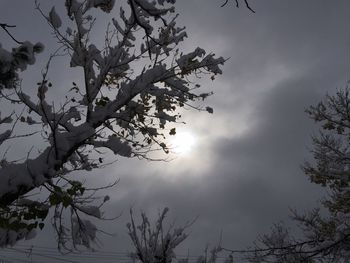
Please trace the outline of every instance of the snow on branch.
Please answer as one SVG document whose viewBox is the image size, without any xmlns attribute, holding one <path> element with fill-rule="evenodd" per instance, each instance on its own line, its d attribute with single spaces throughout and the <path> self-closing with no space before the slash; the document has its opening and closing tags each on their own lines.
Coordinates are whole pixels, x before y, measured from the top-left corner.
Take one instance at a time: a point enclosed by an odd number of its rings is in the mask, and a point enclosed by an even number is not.
<svg viewBox="0 0 350 263">
<path fill-rule="evenodd" d="M 57 87 L 48 74 L 48 69 L 55 55 L 49 57 L 47 66 L 37 84 L 37 96 L 33 97 L 20 85 L 18 73 L 35 62 L 35 54 L 43 51 L 43 45 L 26 42 L 9 52 L 0 47 L 0 91 L 5 90 L 7 94 L 4 99 L 25 106 L 27 116 L 20 118 L 22 125 L 35 125 L 40 126 L 46 146 L 35 154 L 28 154 L 24 162 L 10 162 L 0 166 L 0 202 L 5 206 L 16 209 L 15 201 L 43 185 L 48 192 L 47 204 L 54 207 L 72 208 L 76 212 L 70 228 L 70 233 L 76 229 L 90 228 L 91 232 L 87 236 L 75 235 L 71 241 L 84 245 L 91 244 L 87 241 L 94 237 L 93 228 L 83 219 L 79 220 L 78 213 L 91 214 L 92 209 L 84 209 L 82 203 L 95 200 L 83 198 L 86 194 L 85 187 L 82 182 L 72 182 L 64 176 L 78 170 L 90 171 L 104 165 L 105 154 L 100 148 L 110 149 L 114 154 L 128 158 L 135 156 L 149 158 L 148 153 L 156 150 L 169 151 L 166 143 L 168 124 L 178 122 L 180 117 L 179 110 L 185 106 L 203 111 L 214 112 L 209 106 L 200 107 L 195 101 L 202 101 L 211 93 L 196 93 L 199 86 L 196 82 L 197 77 L 203 75 L 215 76 L 222 73 L 221 68 L 225 60 L 198 47 L 187 54 L 182 53 L 180 44 L 187 36 L 184 27 L 177 26 L 178 14 L 175 13 L 175 1 L 171 0 L 150 1 L 146 0 L 131 0 L 117 12 L 113 13 L 115 0 L 91 0 L 87 1 L 65 0 L 66 18 L 53 7 L 48 11 L 42 10 L 37 1 L 36 8 L 50 26 L 64 54 L 68 55 L 69 66 L 82 69 L 82 81 L 72 79 L 72 88 L 65 90 L 68 95 L 57 103 L 48 101 L 48 95 L 53 87 L 61 89 L 66 87 Z M 93 42 L 94 24 L 97 17 L 93 17 L 96 8 L 107 13 L 116 14 L 107 28 L 105 44 L 101 46 Z M 9 131 L 0 132 L 0 142 L 8 139 L 10 135 Z M 67 234 L 62 233 L 60 242 L 66 241 Z M 6 222 L 12 221 L 10 216 Z"/>
</svg>

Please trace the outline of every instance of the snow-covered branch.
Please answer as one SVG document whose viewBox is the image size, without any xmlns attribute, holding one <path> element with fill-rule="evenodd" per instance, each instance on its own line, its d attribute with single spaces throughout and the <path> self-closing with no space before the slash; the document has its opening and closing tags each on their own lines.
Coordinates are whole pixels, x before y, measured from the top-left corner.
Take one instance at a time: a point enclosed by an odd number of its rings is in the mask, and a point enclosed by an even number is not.
<svg viewBox="0 0 350 263">
<path fill-rule="evenodd" d="M 225 60 L 198 47 L 186 54 L 180 51 L 180 44 L 187 37 L 184 27 L 178 27 L 176 23 L 177 16 L 173 0 L 131 0 L 120 8 L 119 17 L 112 18 L 112 34 L 107 34 L 104 48 L 93 42 L 94 22 L 98 17 L 94 18 L 92 9 L 99 8 L 104 12 L 111 13 L 115 5 L 114 0 L 90 0 L 86 1 L 66 0 L 67 19 L 62 18 L 55 7 L 46 13 L 36 2 L 36 8 L 48 23 L 62 48 L 69 57 L 69 66 L 83 69 L 82 83 L 76 80 L 72 80 L 73 85 L 62 102 L 55 105 L 47 99 L 50 89 L 56 85 L 50 78 L 48 69 L 55 56 L 51 56 L 37 87 L 37 96 L 33 97 L 21 87 L 18 72 L 35 62 L 34 54 L 42 51 L 43 47 L 40 43 L 33 45 L 27 41 L 10 53 L 0 47 L 0 90 L 11 90 L 5 97 L 13 102 L 24 105 L 29 115 L 20 119 L 22 125 L 41 125 L 43 139 L 48 144 L 35 155 L 28 155 L 23 162 L 7 162 L 0 165 L 0 201 L 3 206 L 16 209 L 16 200 L 43 185 L 48 192 L 48 197 L 43 203 L 63 209 L 70 207 L 74 212 L 71 223 L 71 232 L 90 224 L 80 218 L 79 213 L 91 214 L 92 209 L 85 209 L 79 200 L 94 201 L 94 199 L 84 199 L 86 187 L 81 182 L 68 180 L 67 175 L 76 170 L 91 170 L 103 166 L 103 153 L 98 149 L 103 148 L 110 149 L 114 154 L 126 157 L 141 156 L 147 158 L 147 152 L 159 149 L 168 152 L 164 132 L 167 124 L 177 122 L 180 117 L 179 109 L 185 105 L 200 110 L 212 112 L 210 107 L 199 108 L 194 101 L 205 99 L 210 93 L 196 93 L 199 86 L 195 82 L 195 78 L 204 73 L 212 77 L 222 73 L 220 67 L 224 64 Z M 80 231 L 72 240 L 83 245 L 89 244 Z M 11 136 L 12 131 L 6 130 L 0 133 L 0 144 Z M 11 211 L 4 221 L 11 222 Z M 67 180 L 66 184 L 56 183 Z M 39 219 L 33 216 L 32 221 Z M 93 215 L 99 214 L 95 210 Z"/>
</svg>

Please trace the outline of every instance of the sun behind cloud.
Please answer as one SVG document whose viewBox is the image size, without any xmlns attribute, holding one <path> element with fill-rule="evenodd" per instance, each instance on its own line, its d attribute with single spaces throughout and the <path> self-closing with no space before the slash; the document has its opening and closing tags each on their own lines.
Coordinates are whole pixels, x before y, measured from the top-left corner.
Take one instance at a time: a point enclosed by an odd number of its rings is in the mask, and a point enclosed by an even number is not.
<svg viewBox="0 0 350 263">
<path fill-rule="evenodd" d="M 170 145 L 171 151 L 175 153 L 176 154 L 183 155 L 187 155 L 191 153 L 197 142 L 196 136 L 191 132 L 187 131 L 185 132 L 178 132 L 170 141 Z"/>
</svg>

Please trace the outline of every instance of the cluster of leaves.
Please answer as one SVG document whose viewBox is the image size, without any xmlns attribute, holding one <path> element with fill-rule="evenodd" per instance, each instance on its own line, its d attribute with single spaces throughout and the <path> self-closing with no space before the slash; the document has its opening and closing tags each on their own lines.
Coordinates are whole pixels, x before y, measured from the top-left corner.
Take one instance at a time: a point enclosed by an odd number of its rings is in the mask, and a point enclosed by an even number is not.
<svg viewBox="0 0 350 263">
<path fill-rule="evenodd" d="M 56 185 L 53 186 L 53 190 L 49 196 L 49 201 L 51 206 L 56 206 L 61 204 L 66 208 L 72 205 L 73 201 L 76 196 L 81 196 L 83 195 L 85 191 L 85 187 L 83 187 L 81 182 L 77 181 L 73 181 L 69 183 L 72 185 L 70 186 L 72 187 L 68 188 L 65 192 L 63 188 Z"/>
<path fill-rule="evenodd" d="M 38 227 L 41 229 L 44 227 L 44 220 L 47 216 L 49 211 L 49 207 L 42 204 L 38 202 L 33 202 L 29 200 L 23 199 L 17 201 L 17 211 L 12 211 L 7 207 L 1 207 L 1 212 L 2 214 L 0 220 L 0 228 L 8 229 L 18 231 L 22 229 L 26 229 L 30 231 Z"/>
</svg>

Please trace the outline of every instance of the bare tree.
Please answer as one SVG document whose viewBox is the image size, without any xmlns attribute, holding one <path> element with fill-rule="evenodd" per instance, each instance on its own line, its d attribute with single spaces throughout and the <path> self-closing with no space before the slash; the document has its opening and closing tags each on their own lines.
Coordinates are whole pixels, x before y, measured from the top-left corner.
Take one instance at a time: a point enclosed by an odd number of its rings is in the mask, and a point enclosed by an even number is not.
<svg viewBox="0 0 350 263">
<path fill-rule="evenodd" d="M 133 247 L 135 248 L 135 252 L 130 255 L 132 262 L 153 263 L 171 263 L 174 259 L 179 263 L 189 263 L 189 255 L 186 257 L 181 257 L 177 256 L 175 250 L 179 245 L 185 241 L 188 235 L 185 231 L 196 221 L 194 220 L 185 224 L 184 226 L 176 227 L 174 223 L 167 226 L 165 223 L 167 214 L 170 209 L 166 208 L 159 214 L 154 226 L 152 226 L 147 216 L 143 211 L 141 214 L 141 224 L 136 225 L 132 210 L 130 210 L 130 221 L 127 225 L 129 235 L 132 241 Z M 222 257 L 219 257 L 220 252 L 222 252 L 221 243 L 221 238 L 218 245 L 211 248 L 211 249 L 207 246 L 204 251 L 203 255 L 196 258 L 196 263 L 214 263 L 221 261 Z M 233 258 L 231 254 L 228 254 L 224 262 L 227 263 L 233 263 Z"/>
<path fill-rule="evenodd" d="M 51 55 L 36 88 L 38 96 L 34 97 L 26 91 L 26 82 L 20 78 L 20 72 L 26 69 L 27 65 L 35 62 L 35 54 L 42 51 L 44 45 L 25 42 L 10 52 L 0 47 L 0 88 L 2 104 L 17 105 L 24 107 L 19 113 L 15 105 L 12 113 L 0 120 L 0 145 L 4 154 L 0 164 L 0 246 L 5 246 L 31 234 L 32 230 L 45 227 L 43 221 L 47 216 L 50 208 L 54 207 L 53 223 L 57 232 L 59 245 L 69 249 L 69 244 L 89 246 L 95 238 L 97 229 L 91 222 L 81 216 L 86 215 L 102 219 L 100 208 L 109 198 L 108 196 L 98 199 L 93 195 L 99 188 L 92 189 L 84 185 L 84 181 L 73 176 L 75 171 L 91 171 L 105 165 L 106 154 L 101 149 L 108 149 L 117 156 L 145 158 L 152 159 L 149 153 L 155 150 L 170 151 L 165 142 L 168 136 L 175 133 L 173 124 L 178 122 L 180 117 L 179 109 L 185 107 L 212 113 L 211 107 L 200 107 L 194 101 L 205 99 L 210 93 L 198 93 L 200 87 L 195 80 L 200 75 L 214 76 L 222 73 L 220 67 L 225 60 L 205 51 L 199 47 L 188 53 L 182 52 L 179 45 L 187 36 L 184 28 L 176 25 L 177 16 L 173 0 L 160 0 L 151 2 L 146 0 L 129 0 L 120 8 L 119 18 L 114 17 L 107 29 L 104 47 L 93 42 L 93 27 L 98 17 L 93 17 L 93 9 L 98 9 L 106 13 L 111 13 L 115 4 L 115 0 L 65 0 L 65 20 L 53 7 L 47 15 L 37 2 L 36 7 L 51 28 L 59 44 L 57 52 Z M 49 68 L 54 59 L 58 55 L 66 55 L 70 61 L 70 67 L 81 69 L 83 81 L 73 80 L 65 98 L 58 99 L 56 104 L 48 101 L 47 97 L 55 83 L 50 80 Z M 47 146 L 36 154 L 30 151 L 24 161 L 8 160 L 6 156 L 6 143 L 19 137 L 29 138 L 39 132 Z M 22 134 L 17 131 L 34 127 L 35 132 Z M 32 195 L 36 189 L 41 189 L 40 198 Z M 64 216 L 64 210 L 71 214 L 68 220 Z"/>
<path fill-rule="evenodd" d="M 167 230 L 164 221 L 169 210 L 166 208 L 160 213 L 154 228 L 152 227 L 146 213 L 141 213 L 141 221 L 140 225 L 136 225 L 132 210 L 130 212 L 131 222 L 127 224 L 128 232 L 136 251 L 130 255 L 134 261 L 138 260 L 144 263 L 168 263 L 172 262 L 173 258 L 176 258 L 174 249 L 188 237 L 185 231 L 191 224 L 191 222 L 183 227 L 179 227 L 175 228 L 172 224 Z"/>
</svg>

